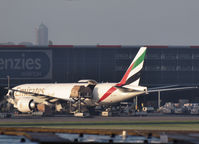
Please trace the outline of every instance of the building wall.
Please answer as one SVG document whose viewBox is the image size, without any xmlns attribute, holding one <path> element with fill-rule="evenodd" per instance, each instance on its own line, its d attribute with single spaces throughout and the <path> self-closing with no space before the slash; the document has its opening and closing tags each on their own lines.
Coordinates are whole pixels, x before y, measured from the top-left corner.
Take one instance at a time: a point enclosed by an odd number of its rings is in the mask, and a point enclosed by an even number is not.
<svg viewBox="0 0 199 144">
<path fill-rule="evenodd" d="M 108 82 L 106 81 L 116 82 L 120 81 L 123 75 L 136 54 L 139 48 L 135 46 L 118 47 L 114 48 L 106 47 L 91 47 L 81 46 L 83 47 L 65 48 L 56 48 L 56 50 L 52 49 L 54 66 L 53 71 L 53 80 L 58 80 L 70 82 L 78 81 L 80 79 L 84 79 L 89 78 L 97 80 L 99 82 Z M 152 47 L 148 47 L 147 53 L 141 81 L 142 84 L 150 85 L 173 84 L 198 84 L 199 80 L 199 74 L 198 76 L 199 68 L 199 48 L 181 47 L 158 47 L 160 48 Z M 57 71 L 59 71 L 60 75 L 56 75 Z M 58 68 L 62 66 L 62 69 Z M 62 76 L 65 79 L 61 79 Z"/>
<path fill-rule="evenodd" d="M 0 46 L 0 66 L 1 72 L 0 79 L 6 79 L 7 74 L 11 77 L 15 83 L 20 82 L 58 82 L 75 82 L 81 79 L 94 79 L 100 82 L 119 82 L 139 49 L 139 46 L 117 46 L 113 47 L 107 46 L 60 46 L 38 47 L 14 46 Z M 149 46 L 145 60 L 141 81 L 142 84 L 150 85 L 173 84 L 199 84 L 199 47 L 175 47 Z"/>
<path fill-rule="evenodd" d="M 70 45 L 66 46 L 33 47 L 17 46 L 0 46 L 0 78 L 2 87 L 7 85 L 7 75 L 10 75 L 11 79 L 11 84 L 12 86 L 24 83 L 34 83 L 61 82 L 59 83 L 68 82 L 76 82 L 81 79 L 93 79 L 99 82 L 119 82 L 139 49 L 140 46 L 75 46 Z M 141 85 L 143 85 L 151 87 L 165 85 L 199 85 L 199 47 L 181 46 L 148 46 L 146 57 L 141 80 Z M 191 91 L 172 93 L 168 94 L 169 96 L 164 96 L 164 101 L 172 99 L 169 95 L 176 94 L 172 96 L 179 99 L 182 94 L 186 99 L 186 96 L 193 101 L 198 100 L 198 91 L 193 90 Z M 153 94 L 151 95 L 147 95 L 148 99 L 156 99 L 157 94 Z M 16 67 L 17 59 L 20 61 L 20 66 Z M 142 101 L 146 99 L 146 97 L 139 97 Z"/>
</svg>

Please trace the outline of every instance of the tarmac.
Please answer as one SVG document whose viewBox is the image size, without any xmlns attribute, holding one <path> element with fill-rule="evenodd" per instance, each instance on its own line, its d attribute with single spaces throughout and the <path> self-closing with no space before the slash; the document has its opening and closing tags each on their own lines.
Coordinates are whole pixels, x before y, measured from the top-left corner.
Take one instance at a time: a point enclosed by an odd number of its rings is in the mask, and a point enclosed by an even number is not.
<svg viewBox="0 0 199 144">
<path fill-rule="evenodd" d="M 142 139 L 142 143 L 145 140 L 150 141 L 149 137 L 152 137 L 154 141 L 160 141 L 161 134 L 166 134 L 167 139 L 173 142 L 173 143 L 177 141 L 183 143 L 199 143 L 199 116 L 181 115 L 156 115 L 146 116 L 110 117 L 106 117 L 98 116 L 82 118 L 78 117 L 62 115 L 57 115 L 48 117 L 38 116 L 29 117 L 23 116 L 18 117 L 4 118 L 0 119 L 0 136 L 5 135 L 9 136 L 10 135 L 23 136 L 27 138 L 32 142 L 41 143 L 68 143 L 80 141 L 85 142 L 94 142 L 103 140 L 102 142 L 106 142 L 108 143 L 114 141 L 115 143 L 126 142 L 126 143 Z M 121 135 L 125 131 L 128 136 L 126 140 Z M 19 139 L 24 141 L 23 137 Z M 46 140 L 45 137 L 50 137 Z M 161 127 L 164 129 L 157 129 Z M 173 129 L 166 129 L 170 127 Z"/>
<path fill-rule="evenodd" d="M 102 122 L 119 122 L 136 121 L 140 122 L 155 121 L 195 121 L 199 121 L 199 115 L 158 115 L 140 116 L 118 116 L 104 117 L 100 116 L 84 117 L 85 118 L 80 117 L 76 117 L 69 115 L 55 115 L 53 116 L 20 116 L 8 118 L 4 118 L 0 119 L 0 123 L 5 122 L 45 122 L 89 122 L 97 122 L 95 121 Z"/>
</svg>

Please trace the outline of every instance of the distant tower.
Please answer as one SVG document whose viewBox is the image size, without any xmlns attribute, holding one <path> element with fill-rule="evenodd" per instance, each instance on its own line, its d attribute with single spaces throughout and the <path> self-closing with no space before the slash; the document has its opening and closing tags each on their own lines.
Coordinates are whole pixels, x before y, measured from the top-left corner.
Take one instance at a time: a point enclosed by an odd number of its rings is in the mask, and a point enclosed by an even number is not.
<svg viewBox="0 0 199 144">
<path fill-rule="evenodd" d="M 44 45 L 42 46 L 47 45 L 48 45 L 48 29 L 43 23 L 41 24 L 40 25 L 36 32 L 36 42 L 37 40 L 36 44 L 38 45 L 42 45 L 40 46 Z"/>
</svg>

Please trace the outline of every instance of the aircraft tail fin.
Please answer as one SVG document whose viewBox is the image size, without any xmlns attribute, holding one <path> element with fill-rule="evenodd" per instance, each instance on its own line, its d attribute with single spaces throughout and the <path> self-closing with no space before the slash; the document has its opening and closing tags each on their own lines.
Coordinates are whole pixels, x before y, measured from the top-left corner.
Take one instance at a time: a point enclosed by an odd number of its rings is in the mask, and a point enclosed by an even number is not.
<svg viewBox="0 0 199 144">
<path fill-rule="evenodd" d="M 141 73 L 142 67 L 143 69 L 144 60 L 146 53 L 146 51 L 147 47 L 141 47 L 138 52 L 134 59 L 130 65 L 122 79 L 117 85 L 117 86 L 130 85 L 134 86 L 138 86 L 139 84 Z"/>
</svg>

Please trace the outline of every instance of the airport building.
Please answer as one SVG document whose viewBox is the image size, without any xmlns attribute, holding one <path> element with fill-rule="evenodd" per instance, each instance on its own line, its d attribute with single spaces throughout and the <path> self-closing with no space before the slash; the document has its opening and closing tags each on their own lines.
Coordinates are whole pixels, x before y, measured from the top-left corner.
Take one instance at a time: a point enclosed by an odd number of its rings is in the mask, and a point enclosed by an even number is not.
<svg viewBox="0 0 199 144">
<path fill-rule="evenodd" d="M 0 72 L 1 86 L 3 87 L 7 86 L 7 76 L 10 76 L 12 86 L 25 83 L 49 83 L 47 82 L 55 83 L 76 82 L 81 79 L 93 79 L 99 82 L 119 82 L 136 54 L 140 46 L 103 45 L 91 46 L 61 45 L 37 46 L 9 45 L 2 45 L 0 48 Z M 194 86 L 199 84 L 199 46 L 148 46 L 145 62 L 141 79 L 141 85 L 149 87 L 156 87 L 168 85 Z M 192 102 L 199 102 L 199 91 L 195 89 L 196 90 L 190 90 L 174 92 L 165 92 L 161 93 L 162 104 L 169 101 L 176 102 L 180 99 L 188 99 Z M 156 105 L 157 97 L 157 93 L 146 95 L 138 97 L 140 102 L 149 105 Z"/>
</svg>

